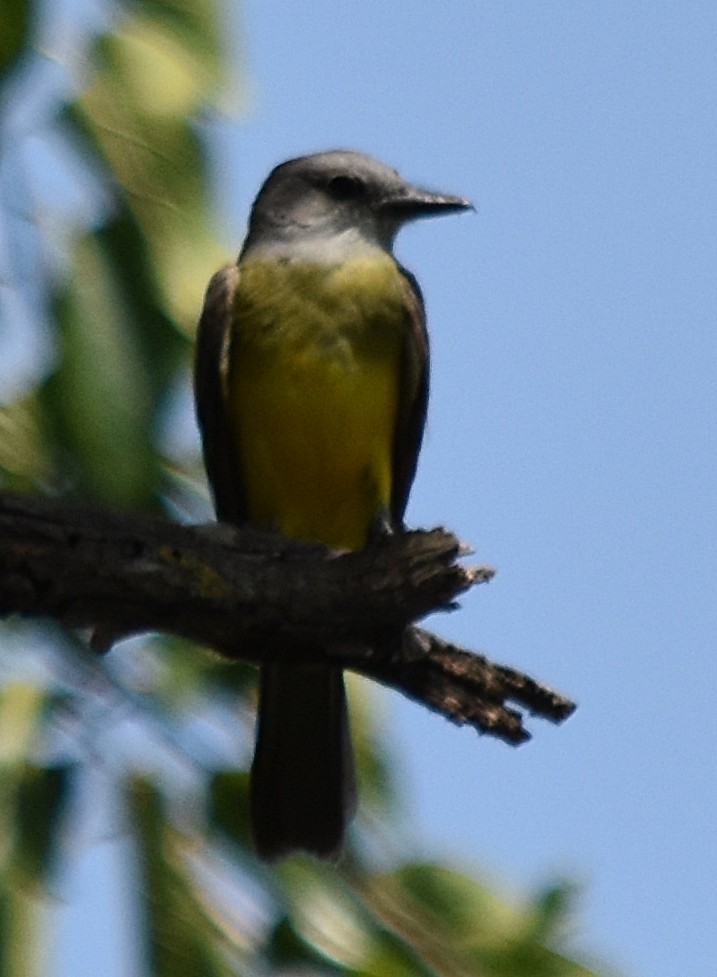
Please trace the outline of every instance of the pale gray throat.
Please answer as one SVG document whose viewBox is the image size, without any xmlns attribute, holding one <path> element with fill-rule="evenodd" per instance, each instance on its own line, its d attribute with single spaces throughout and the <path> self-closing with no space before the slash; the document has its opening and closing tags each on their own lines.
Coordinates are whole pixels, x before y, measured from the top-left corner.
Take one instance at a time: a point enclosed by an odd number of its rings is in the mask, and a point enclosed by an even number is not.
<svg viewBox="0 0 717 977">
<path fill-rule="evenodd" d="M 338 229 L 325 226 L 302 226 L 298 224 L 277 225 L 264 227 L 261 232 L 250 234 L 242 251 L 241 258 L 301 261 L 332 264 L 364 257 L 392 254 L 392 237 L 382 242 L 374 227 L 351 226 Z"/>
</svg>

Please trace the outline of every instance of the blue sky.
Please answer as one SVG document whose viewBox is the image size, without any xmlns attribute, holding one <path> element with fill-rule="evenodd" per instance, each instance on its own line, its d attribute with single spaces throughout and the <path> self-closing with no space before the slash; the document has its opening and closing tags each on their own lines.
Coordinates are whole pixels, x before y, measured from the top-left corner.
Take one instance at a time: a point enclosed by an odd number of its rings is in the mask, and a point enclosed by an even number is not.
<svg viewBox="0 0 717 977">
<path fill-rule="evenodd" d="M 461 612 L 432 622 L 442 633 L 551 683 L 581 703 L 577 714 L 560 729 L 531 721 L 534 741 L 517 751 L 453 726 L 388 692 L 376 700 L 409 798 L 404 832 L 424 854 L 449 858 L 517 896 L 565 874 L 582 886 L 574 943 L 632 977 L 708 977 L 717 969 L 717 791 L 714 786 L 717 613 L 717 399 L 714 379 L 717 368 L 717 7 L 713 3 L 469 0 L 384 3 L 379 0 L 246 0 L 231 21 L 250 90 L 242 117 L 213 127 L 222 204 L 220 218 L 228 255 L 238 251 L 252 197 L 271 166 L 292 155 L 341 146 L 370 151 L 421 184 L 473 198 L 478 213 L 418 223 L 400 235 L 397 254 L 422 282 L 433 347 L 433 386 L 427 435 L 408 516 L 414 526 L 448 525 L 500 571 L 494 582 L 465 599 Z M 111 852 L 80 852 L 79 893 L 107 874 Z M 68 959 L 87 931 L 86 917 L 76 916 L 64 938 Z M 94 905 L 109 919 L 120 898 L 107 884 Z"/>
<path fill-rule="evenodd" d="M 222 214 L 228 247 L 237 249 L 252 196 L 271 165 L 291 155 L 342 145 L 378 155 L 418 182 L 473 198 L 478 214 L 417 224 L 399 237 L 398 255 L 417 274 L 426 294 L 433 347 L 433 385 L 428 434 L 408 516 L 414 525 L 448 524 L 500 570 L 495 581 L 467 599 L 459 614 L 433 622 L 442 632 L 550 682 L 580 701 L 579 712 L 560 729 L 533 722 L 534 742 L 516 751 L 452 726 L 386 693 L 387 726 L 410 799 L 406 832 L 424 852 L 448 855 L 519 894 L 564 873 L 583 886 L 575 942 L 634 977 L 678 977 L 714 974 L 717 963 L 717 791 L 714 785 L 717 613 L 714 588 L 717 577 L 717 245 L 717 6 L 707 2 L 436 2 L 245 0 L 240 16 L 251 91 L 246 117 L 221 132 L 219 164 L 227 205 Z"/>
</svg>

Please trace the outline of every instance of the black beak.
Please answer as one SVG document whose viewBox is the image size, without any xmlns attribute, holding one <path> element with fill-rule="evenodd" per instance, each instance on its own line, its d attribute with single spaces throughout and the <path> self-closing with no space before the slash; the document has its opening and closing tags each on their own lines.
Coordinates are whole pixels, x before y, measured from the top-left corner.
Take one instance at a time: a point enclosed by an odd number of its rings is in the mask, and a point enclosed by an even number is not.
<svg viewBox="0 0 717 977">
<path fill-rule="evenodd" d="M 475 209 L 469 200 L 456 196 L 437 193 L 408 185 L 402 190 L 384 198 L 378 205 L 381 213 L 396 220 L 402 221 L 443 214 L 447 214 Z"/>
</svg>

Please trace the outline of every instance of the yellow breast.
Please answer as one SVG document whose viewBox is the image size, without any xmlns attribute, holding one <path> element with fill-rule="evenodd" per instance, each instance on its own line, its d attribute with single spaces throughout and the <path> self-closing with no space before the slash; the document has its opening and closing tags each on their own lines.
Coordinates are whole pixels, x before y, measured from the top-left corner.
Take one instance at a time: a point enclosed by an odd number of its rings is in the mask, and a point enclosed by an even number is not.
<svg viewBox="0 0 717 977">
<path fill-rule="evenodd" d="M 402 345 L 407 327 L 402 278 L 393 260 L 381 255 L 335 265 L 249 261 L 242 263 L 227 377 L 227 401 L 238 450 L 250 518 L 255 524 L 274 527 L 295 538 L 321 541 L 338 548 L 361 548 L 380 509 L 389 507 L 392 483 L 392 461 L 398 406 Z"/>
</svg>

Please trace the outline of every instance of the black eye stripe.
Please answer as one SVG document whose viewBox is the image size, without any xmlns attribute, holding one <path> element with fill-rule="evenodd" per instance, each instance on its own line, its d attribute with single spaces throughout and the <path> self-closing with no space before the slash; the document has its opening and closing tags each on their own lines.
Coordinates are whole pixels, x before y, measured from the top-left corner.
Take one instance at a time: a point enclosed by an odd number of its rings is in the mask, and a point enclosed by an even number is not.
<svg viewBox="0 0 717 977">
<path fill-rule="evenodd" d="M 357 177 L 346 175 L 338 175 L 331 178 L 327 184 L 327 190 L 333 197 L 339 200 L 344 200 L 359 199 L 366 195 L 366 186 L 363 180 Z"/>
</svg>

